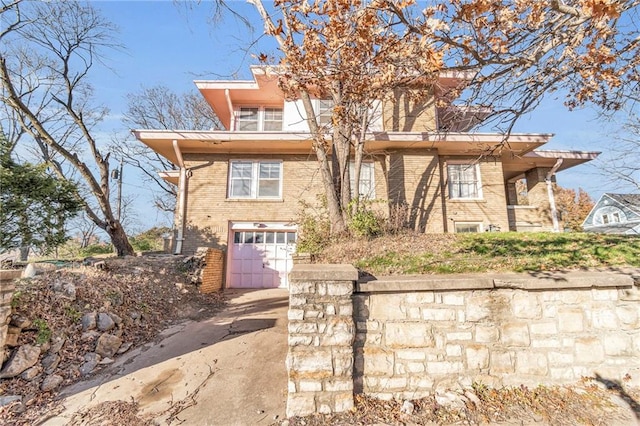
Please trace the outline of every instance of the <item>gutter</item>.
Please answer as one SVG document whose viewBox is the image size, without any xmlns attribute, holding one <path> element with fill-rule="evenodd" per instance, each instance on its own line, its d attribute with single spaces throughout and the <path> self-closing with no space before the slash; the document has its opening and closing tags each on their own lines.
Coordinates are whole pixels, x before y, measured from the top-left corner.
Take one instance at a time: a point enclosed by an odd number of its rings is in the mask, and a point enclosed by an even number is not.
<svg viewBox="0 0 640 426">
<path fill-rule="evenodd" d="M 188 178 L 187 170 L 185 166 L 181 151 L 177 140 L 173 140 L 173 146 L 177 159 L 178 164 L 180 168 L 179 181 L 178 217 L 177 218 L 177 236 L 174 254 L 178 255 L 182 253 L 182 249 L 184 238 L 185 219 L 186 201 L 187 180 Z"/>
<path fill-rule="evenodd" d="M 556 162 L 549 172 L 546 174 L 545 181 L 547 186 L 547 190 L 549 201 L 551 213 L 552 222 L 553 226 L 553 232 L 560 232 L 559 225 L 558 215 L 552 184 L 552 178 L 559 168 L 563 163 L 563 158 L 557 158 Z"/>
</svg>

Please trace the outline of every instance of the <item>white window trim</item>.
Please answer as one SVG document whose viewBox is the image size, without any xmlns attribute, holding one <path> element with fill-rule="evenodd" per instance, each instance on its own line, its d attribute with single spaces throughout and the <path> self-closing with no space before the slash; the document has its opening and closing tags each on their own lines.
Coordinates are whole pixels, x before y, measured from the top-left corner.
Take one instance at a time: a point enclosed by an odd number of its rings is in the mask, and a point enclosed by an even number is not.
<svg viewBox="0 0 640 426">
<path fill-rule="evenodd" d="M 227 199 L 234 200 L 282 200 L 283 188 L 283 160 L 259 159 L 234 159 L 229 161 L 228 166 L 227 193 Z M 280 168 L 279 173 L 279 185 L 278 190 L 279 194 L 276 196 L 264 197 L 266 196 L 258 197 L 259 171 L 259 167 L 261 163 L 279 163 Z M 250 162 L 252 165 L 251 188 L 251 196 L 233 196 L 231 193 L 232 169 L 232 163 Z"/>
<path fill-rule="evenodd" d="M 360 193 L 360 188 L 358 188 L 357 194 L 360 199 L 367 200 L 374 200 L 376 197 L 375 172 L 375 165 L 374 161 L 361 161 L 361 171 L 363 166 L 371 167 L 371 182 L 370 191 L 368 194 L 364 194 Z M 353 188 L 355 173 L 355 162 L 351 161 L 349 166 L 350 168 L 350 181 L 352 193 L 352 196 L 355 196 L 354 188 Z M 360 185 L 362 182 L 362 173 L 361 173 L 360 180 Z"/>
<path fill-rule="evenodd" d="M 252 130 L 250 131 L 270 132 L 275 131 L 273 132 L 281 131 L 284 127 L 284 108 L 279 106 L 273 106 L 265 105 L 267 106 L 251 105 L 240 105 L 235 108 L 233 117 L 234 123 L 233 127 L 235 131 L 247 131 L 245 130 L 239 130 L 240 116 L 240 111 L 243 109 L 258 109 L 257 124 L 257 130 Z M 280 130 L 264 130 L 265 118 L 265 109 L 277 109 L 281 111 L 282 115 L 281 126 Z"/>
<path fill-rule="evenodd" d="M 478 233 L 480 233 L 484 232 L 483 222 L 465 221 L 455 221 L 454 224 L 454 232 L 458 234 L 457 227 L 459 225 L 464 225 L 462 226 L 469 225 L 477 225 L 478 227 Z"/>
<path fill-rule="evenodd" d="M 449 200 L 464 201 L 473 201 L 484 200 L 482 187 L 483 189 L 480 166 L 479 163 L 474 163 L 466 161 L 460 160 L 449 160 L 446 165 L 447 173 L 447 192 Z M 449 173 L 449 165 L 465 165 L 471 167 L 475 167 L 476 174 L 477 180 L 477 197 L 452 197 L 451 190 L 451 185 Z"/>
</svg>

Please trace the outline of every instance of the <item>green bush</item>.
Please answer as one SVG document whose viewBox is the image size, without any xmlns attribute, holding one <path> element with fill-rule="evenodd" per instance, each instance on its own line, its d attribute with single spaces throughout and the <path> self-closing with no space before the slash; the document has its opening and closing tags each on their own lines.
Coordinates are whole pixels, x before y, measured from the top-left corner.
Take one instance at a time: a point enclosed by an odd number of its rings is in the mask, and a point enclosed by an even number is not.
<svg viewBox="0 0 640 426">
<path fill-rule="evenodd" d="M 52 332 L 48 324 L 45 320 L 38 318 L 33 321 L 33 325 L 38 328 L 38 332 L 36 338 L 36 344 L 42 344 L 46 343 L 50 339 Z"/>
<path fill-rule="evenodd" d="M 109 254 L 114 252 L 112 244 L 101 243 L 93 244 L 79 250 L 79 255 L 82 257 L 87 257 L 100 254 Z"/>
<path fill-rule="evenodd" d="M 350 231 L 354 234 L 361 237 L 373 237 L 381 235 L 384 228 L 383 224 L 384 220 L 376 214 L 371 207 L 372 202 L 354 199 L 351 203 L 350 208 L 351 213 L 348 226 Z"/>
<path fill-rule="evenodd" d="M 300 201 L 300 207 L 297 220 L 298 226 L 297 253 L 302 253 L 319 254 L 330 241 L 330 222 L 328 216 L 326 198 L 323 196 L 318 196 L 318 205 L 312 205 L 304 201 Z"/>
<path fill-rule="evenodd" d="M 171 234 L 171 229 L 167 227 L 153 227 L 137 235 L 130 238 L 130 242 L 135 251 L 158 251 L 164 249 L 164 234 Z"/>
</svg>

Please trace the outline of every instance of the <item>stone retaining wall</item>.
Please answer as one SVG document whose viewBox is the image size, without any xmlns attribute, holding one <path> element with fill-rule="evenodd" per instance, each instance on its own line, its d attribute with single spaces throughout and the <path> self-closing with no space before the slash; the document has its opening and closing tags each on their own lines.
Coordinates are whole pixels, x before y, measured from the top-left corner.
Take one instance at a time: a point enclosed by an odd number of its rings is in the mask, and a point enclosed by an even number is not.
<svg viewBox="0 0 640 426">
<path fill-rule="evenodd" d="M 477 382 L 494 387 L 506 386 L 574 383 L 582 378 L 598 375 L 610 380 L 622 380 L 631 385 L 640 386 L 640 270 L 609 273 L 594 272 L 532 275 L 525 274 L 401 277 L 356 283 L 356 293 L 350 294 L 357 275 L 353 268 L 345 265 L 295 265 L 290 275 L 289 350 L 287 362 L 289 373 L 288 416 L 345 411 L 353 406 L 352 392 L 362 392 L 379 398 L 417 399 L 441 390 L 465 387 Z"/>
<path fill-rule="evenodd" d="M 363 283 L 358 286 L 361 292 L 354 299 L 357 333 L 355 347 L 355 389 L 378 398 L 420 398 L 439 390 L 469 386 L 473 381 L 496 387 L 502 386 L 574 383 L 584 377 L 593 377 L 597 374 L 611 380 L 630 380 L 640 385 L 640 296 L 630 275 L 594 273 L 572 273 L 536 277 L 519 275 L 419 278 Z"/>
<path fill-rule="evenodd" d="M 14 279 L 19 278 L 21 273 L 21 270 L 1 270 L 0 273 L 0 369 L 5 361 L 5 345 L 10 318 L 12 310 L 11 306 L 11 302 L 14 290 Z"/>
</svg>

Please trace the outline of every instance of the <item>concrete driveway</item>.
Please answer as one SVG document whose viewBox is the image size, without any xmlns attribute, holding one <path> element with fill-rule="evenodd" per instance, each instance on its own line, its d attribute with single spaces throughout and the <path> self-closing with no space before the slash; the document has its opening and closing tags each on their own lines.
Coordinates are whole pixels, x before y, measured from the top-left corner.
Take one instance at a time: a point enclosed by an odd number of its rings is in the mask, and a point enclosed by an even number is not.
<svg viewBox="0 0 640 426">
<path fill-rule="evenodd" d="M 62 396 L 63 412 L 47 421 L 45 425 L 65 425 L 76 411 L 84 411 L 105 401 L 138 401 L 141 417 L 152 418 L 159 424 L 206 425 L 266 425 L 284 417 L 287 387 L 286 367 L 288 290 L 284 289 L 267 289 L 262 290 L 226 290 L 229 305 L 214 317 L 204 321 L 184 323 L 165 330 L 159 342 L 138 348 L 118 359 L 108 371 L 88 381 L 78 383 L 64 390 Z"/>
</svg>

